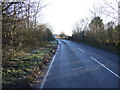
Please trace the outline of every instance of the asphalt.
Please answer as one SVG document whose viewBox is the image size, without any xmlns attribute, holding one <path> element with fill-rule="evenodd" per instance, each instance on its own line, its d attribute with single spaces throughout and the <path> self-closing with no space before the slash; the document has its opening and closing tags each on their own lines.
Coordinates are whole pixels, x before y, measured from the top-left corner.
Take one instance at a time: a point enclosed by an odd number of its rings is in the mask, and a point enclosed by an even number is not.
<svg viewBox="0 0 120 90">
<path fill-rule="evenodd" d="M 58 49 L 53 59 L 46 75 L 44 79 L 40 88 L 120 88 L 120 67 L 118 64 L 118 55 L 116 55 L 112 53 L 106 51 L 82 44 L 75 42 L 67 40 L 64 40 L 58 39 L 59 43 Z"/>
</svg>

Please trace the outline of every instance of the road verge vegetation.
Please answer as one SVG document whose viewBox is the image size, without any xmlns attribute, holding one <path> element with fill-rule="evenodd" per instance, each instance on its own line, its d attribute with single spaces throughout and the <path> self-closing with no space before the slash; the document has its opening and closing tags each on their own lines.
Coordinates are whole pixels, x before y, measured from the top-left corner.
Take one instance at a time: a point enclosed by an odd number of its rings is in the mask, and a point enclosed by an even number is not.
<svg viewBox="0 0 120 90">
<path fill-rule="evenodd" d="M 49 60 L 51 60 L 51 58 L 54 54 L 56 50 L 57 46 L 57 41 L 53 41 L 51 42 L 46 42 L 46 44 L 44 44 L 44 47 L 39 48 L 32 50 L 29 52 L 20 52 L 14 57 L 13 57 L 8 61 L 7 62 L 3 67 L 3 72 L 2 77 L 3 81 L 2 79 L 3 88 L 27 88 L 32 87 L 33 83 L 37 80 L 36 79 L 41 73 L 45 66 L 46 65 L 48 64 Z"/>
<path fill-rule="evenodd" d="M 120 29 L 120 25 L 116 25 L 115 22 L 112 21 L 104 24 L 103 21 L 104 20 L 100 18 L 102 17 L 96 16 L 98 17 L 94 17 L 89 23 L 88 21 L 83 19 L 79 22 L 78 21 L 76 25 L 75 23 L 75 27 L 73 31 L 72 37 L 69 39 L 71 40 L 79 42 L 85 44 L 96 47 L 101 49 L 106 50 L 113 53 L 120 55 L 120 35 L 119 31 Z"/>
<path fill-rule="evenodd" d="M 2 82 L 3 88 L 18 88 L 31 87 L 36 78 L 40 73 L 46 64 L 48 63 L 55 51 L 57 46 L 57 40 L 56 42 L 53 36 L 52 28 L 49 24 L 45 24 L 37 21 L 42 21 L 37 19 L 40 18 L 40 13 L 41 9 L 46 7 L 47 6 L 42 3 L 42 0 L 40 0 L 36 2 L 32 2 L 29 0 L 26 2 L 27 1 L 19 2 L 13 2 L 15 1 L 9 2 L 2 2 L 0 3 L 1 11 L 2 20 L 1 18 L 2 27 L 1 25 L 2 31 L 2 41 L 1 45 L 2 51 L 2 67 L 0 67 L 0 70 L 2 70 Z"/>
</svg>

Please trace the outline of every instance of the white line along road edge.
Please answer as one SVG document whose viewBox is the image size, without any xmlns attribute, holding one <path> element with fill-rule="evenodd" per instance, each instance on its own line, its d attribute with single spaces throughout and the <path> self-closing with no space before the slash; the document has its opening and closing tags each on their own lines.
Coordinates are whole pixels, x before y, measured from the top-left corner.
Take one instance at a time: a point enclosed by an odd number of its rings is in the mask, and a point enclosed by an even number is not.
<svg viewBox="0 0 120 90">
<path fill-rule="evenodd" d="M 49 67 L 47 72 L 39 88 L 43 88 L 44 84 L 49 73 L 53 63 L 55 60 L 59 47 L 59 45 L 58 45 L 55 55 L 53 57 Z"/>
<path fill-rule="evenodd" d="M 98 61 L 93 57 L 91 55 L 91 59 L 92 59 L 98 63 L 110 72 L 117 77 L 120 78 L 120 76 L 118 75 L 114 72 L 108 68 L 103 64 Z"/>
<path fill-rule="evenodd" d="M 78 48 L 80 51 L 84 53 L 85 51 L 79 48 Z"/>
</svg>

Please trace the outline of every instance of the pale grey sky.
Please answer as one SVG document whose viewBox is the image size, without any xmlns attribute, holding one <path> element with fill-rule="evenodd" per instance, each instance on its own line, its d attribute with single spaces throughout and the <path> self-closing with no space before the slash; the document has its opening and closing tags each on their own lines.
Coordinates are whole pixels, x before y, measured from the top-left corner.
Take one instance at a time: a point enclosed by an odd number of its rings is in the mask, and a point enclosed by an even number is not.
<svg viewBox="0 0 120 90">
<path fill-rule="evenodd" d="M 81 19 L 88 18 L 90 17 L 90 19 L 92 15 L 89 10 L 90 9 L 92 9 L 93 5 L 93 4 L 95 0 L 44 0 L 44 3 L 48 5 L 41 11 L 42 15 L 42 22 L 44 23 L 48 23 L 52 26 L 53 30 L 53 33 L 58 34 L 59 34 L 63 31 L 64 32 L 68 35 L 72 35 L 73 25 L 75 22 Z M 101 1 L 103 0 L 97 0 L 97 2 L 95 2 L 99 5 L 98 6 L 103 4 L 103 1 L 105 0 Z M 114 1 L 116 0 L 112 0 L 110 1 Z"/>
</svg>

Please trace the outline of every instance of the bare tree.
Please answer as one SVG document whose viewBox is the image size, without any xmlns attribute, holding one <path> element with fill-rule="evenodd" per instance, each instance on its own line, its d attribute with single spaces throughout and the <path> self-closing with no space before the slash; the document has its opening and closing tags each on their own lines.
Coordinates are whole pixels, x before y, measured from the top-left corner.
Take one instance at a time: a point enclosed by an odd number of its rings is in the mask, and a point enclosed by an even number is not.
<svg viewBox="0 0 120 90">
<path fill-rule="evenodd" d="M 26 38 L 26 42 L 24 43 L 29 43 L 29 42 L 26 36 L 30 36 L 29 38 L 33 37 L 32 36 L 33 26 L 32 27 L 31 29 L 30 27 L 30 25 L 32 22 L 35 26 L 37 24 L 34 22 L 36 19 L 36 16 L 44 6 L 42 6 L 41 0 L 39 0 L 39 3 L 37 2 L 23 1 L 25 2 L 1 2 L 0 7 L 2 7 L 2 38 L 3 48 L 6 50 L 11 53 L 17 50 L 19 46 L 19 43 L 22 43 L 23 40 L 24 42 Z M 5 51 L 6 54 L 7 51 Z M 35 16 L 35 19 L 32 18 L 34 18 Z M 39 5 L 36 5 L 37 4 Z"/>
<path fill-rule="evenodd" d="M 104 0 L 104 2 L 106 9 L 105 15 L 112 18 L 113 19 L 118 20 L 118 4 L 119 0 Z"/>
<path fill-rule="evenodd" d="M 95 0 L 91 9 L 88 10 L 91 12 L 92 16 L 92 18 L 94 18 L 98 16 L 102 17 L 101 16 L 106 12 L 106 7 L 104 7 L 102 3 L 103 3 L 102 0 L 97 1 L 99 0 Z"/>
</svg>

